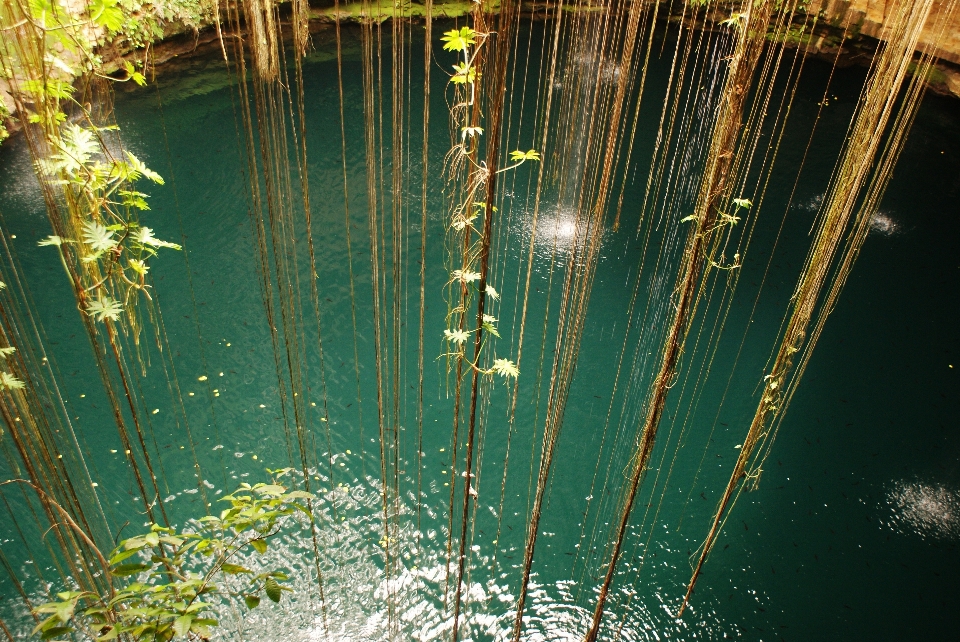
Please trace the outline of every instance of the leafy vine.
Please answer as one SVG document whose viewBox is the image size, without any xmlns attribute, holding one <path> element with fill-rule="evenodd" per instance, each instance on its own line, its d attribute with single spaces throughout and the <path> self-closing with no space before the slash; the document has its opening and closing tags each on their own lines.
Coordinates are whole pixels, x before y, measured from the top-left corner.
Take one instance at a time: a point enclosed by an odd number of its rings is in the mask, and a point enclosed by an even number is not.
<svg viewBox="0 0 960 642">
<path fill-rule="evenodd" d="M 474 296 L 488 296 L 494 302 L 501 297 L 492 285 L 486 284 L 482 293 L 478 291 L 481 277 L 477 264 L 483 239 L 484 217 L 496 214 L 497 208 L 487 211 L 487 204 L 478 198 L 491 174 L 485 162 L 477 159 L 480 141 L 485 131 L 480 124 L 482 116 L 477 99 L 477 84 L 482 76 L 478 55 L 489 34 L 465 26 L 444 33 L 441 39 L 444 50 L 460 54 L 449 81 L 454 87 L 455 101 L 451 109 L 451 117 L 460 135 L 446 156 L 454 181 L 465 169 L 466 175 L 464 190 L 454 204 L 448 226 L 449 248 L 462 248 L 460 266 L 450 270 L 450 277 L 446 285 L 456 293 L 457 304 L 448 306 L 447 325 L 455 325 L 444 330 L 444 337 L 449 349 L 442 356 L 458 361 L 464 361 L 472 369 L 484 375 L 500 375 L 506 379 L 519 377 L 519 370 L 512 360 L 494 356 L 491 367 L 485 368 L 466 357 L 464 349 L 469 337 L 480 330 L 495 337 L 500 336 L 496 326 L 497 317 L 484 313 L 480 327 L 467 329 L 467 311 Z M 510 153 L 511 164 L 498 170 L 497 174 L 512 170 L 529 161 L 540 162 L 540 154 L 533 149 L 526 151 L 517 150 Z"/>
</svg>

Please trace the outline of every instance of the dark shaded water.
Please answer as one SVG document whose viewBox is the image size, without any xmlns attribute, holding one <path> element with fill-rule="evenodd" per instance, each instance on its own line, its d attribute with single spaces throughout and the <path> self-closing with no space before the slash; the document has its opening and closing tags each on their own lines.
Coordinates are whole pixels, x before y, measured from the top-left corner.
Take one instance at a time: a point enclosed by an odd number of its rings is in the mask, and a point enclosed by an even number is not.
<svg viewBox="0 0 960 642">
<path fill-rule="evenodd" d="M 756 404 L 755 389 L 810 241 L 809 232 L 865 74 L 862 69 L 838 69 L 793 201 L 788 200 L 830 70 L 811 60 L 802 79 L 787 133 L 709 378 L 696 390 L 696 372 L 677 387 L 638 507 L 612 605 L 611 628 L 623 624 L 623 639 L 880 640 L 955 638 L 959 622 L 960 461 L 957 314 L 960 309 L 960 111 L 956 100 L 927 96 L 868 240 L 784 423 L 758 490 L 741 496 L 698 586 L 692 610 L 680 623 L 670 617 L 689 577 L 688 555 L 701 541 Z M 183 240 L 192 274 L 188 282 L 183 254 L 168 252 L 154 261 L 154 281 L 207 488 L 211 496 L 288 462 L 268 331 L 262 308 L 231 90 L 215 59 L 116 99 L 125 144 L 169 180 L 152 190 L 151 210 L 143 219 L 163 239 Z M 326 497 L 339 511 L 323 510 L 324 564 L 334 640 L 381 640 L 386 619 L 382 573 L 371 309 L 359 55 L 354 33 L 348 30 L 344 69 L 361 396 L 357 391 L 342 191 L 335 59 L 325 36 L 305 68 L 314 239 L 317 243 L 335 492 Z M 663 306 L 676 256 L 645 277 L 641 296 L 661 295 L 650 318 L 634 321 L 617 396 L 610 402 L 641 246 L 635 231 L 660 106 L 652 98 L 644 111 L 620 231 L 606 233 L 537 551 L 527 640 L 576 640 L 586 628 L 605 540 L 636 428 L 638 412 L 663 327 Z M 552 325 L 542 323 L 548 301 L 556 313 L 561 278 L 550 279 L 551 249 L 557 242 L 561 259 L 572 234 L 572 212 L 545 204 L 538 234 L 521 388 L 499 541 L 496 536 L 507 434 L 503 385 L 489 395 L 467 599 L 472 640 L 496 639 L 510 629 L 525 531 L 532 452 L 542 429 L 543 403 L 537 366 L 541 342 L 551 363 Z M 445 217 L 438 188 L 432 199 L 428 246 L 421 534 L 415 533 L 417 267 L 408 266 L 401 416 L 401 464 L 406 517 L 399 543 L 406 571 L 396 582 L 405 639 L 436 640 L 450 625 L 442 613 L 452 403 L 442 384 L 443 285 L 448 279 L 441 250 Z M 0 151 L 0 208 L 34 295 L 107 515 L 115 527 L 132 518 L 138 498 L 91 364 L 90 349 L 52 249 L 35 246 L 50 230 L 23 145 L 13 142 Z M 496 278 L 501 334 L 497 355 L 513 354 L 532 209 L 526 166 L 508 180 Z M 183 427 L 174 420 L 162 368 L 152 367 L 142 384 L 160 460 L 170 509 L 180 520 L 202 513 Z M 226 639 L 323 639 L 306 556 L 294 540 L 270 553 L 304 576 L 289 603 L 227 618 Z M 407 240 L 410 266 L 419 252 L 419 203 L 413 202 Z M 675 213 L 658 224 L 652 241 L 676 249 Z M 651 97 L 665 87 L 669 61 L 655 61 L 647 89 Z M 704 306 L 704 341 L 688 351 L 699 368 L 716 306 Z M 23 550 L 15 539 L 3 539 L 4 554 L 27 576 Z M 533 118 L 514 127 L 513 147 L 531 148 Z M 442 77 L 433 91 L 436 131 L 444 127 Z M 751 310 L 785 211 L 785 224 L 752 318 Z M 431 151 L 432 172 L 438 172 L 447 142 L 439 135 Z M 317 444 L 327 443 L 319 408 L 310 407 Z M 749 328 L 724 403 L 720 404 L 742 337 Z M 419 143 L 413 135 L 411 166 L 419 177 Z M 1 579 L 4 613 L 16 598 Z"/>
</svg>

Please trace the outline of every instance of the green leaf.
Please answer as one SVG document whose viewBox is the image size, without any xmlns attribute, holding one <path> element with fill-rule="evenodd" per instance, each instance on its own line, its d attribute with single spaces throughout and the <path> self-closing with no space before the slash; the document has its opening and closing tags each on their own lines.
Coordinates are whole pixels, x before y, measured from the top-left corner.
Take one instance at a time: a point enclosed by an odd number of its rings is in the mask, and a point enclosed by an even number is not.
<svg viewBox="0 0 960 642">
<path fill-rule="evenodd" d="M 176 635 L 181 636 L 186 636 L 190 631 L 191 626 L 194 619 L 192 615 L 184 615 L 179 617 L 174 621 L 173 628 Z"/>
<path fill-rule="evenodd" d="M 96 253 L 100 253 L 111 250 L 117 247 L 117 240 L 113 238 L 114 232 L 109 230 L 108 228 L 95 221 L 88 221 L 83 224 L 83 240 Z"/>
<path fill-rule="evenodd" d="M 461 345 L 465 343 L 469 337 L 469 332 L 462 330 L 454 330 L 444 329 L 444 336 L 446 340 Z"/>
<path fill-rule="evenodd" d="M 118 32 L 123 25 L 124 19 L 124 15 L 122 11 L 118 6 L 118 0 L 90 0 L 89 4 L 90 16 L 95 23 L 101 26 L 105 27 L 111 31 Z"/>
<path fill-rule="evenodd" d="M 212 633 L 209 627 L 218 625 L 218 621 L 216 619 L 208 618 L 195 618 L 191 626 L 190 632 L 196 634 L 202 640 L 206 640 L 211 637 Z"/>
<path fill-rule="evenodd" d="M 460 30 L 455 29 L 445 32 L 441 39 L 444 44 L 443 49 L 447 51 L 463 51 L 476 42 L 476 31 L 468 26 L 464 26 Z"/>
<path fill-rule="evenodd" d="M 254 490 L 258 493 L 264 495 L 282 495 L 286 490 L 283 486 L 271 484 L 267 484 L 257 487 L 255 485 Z"/>
<path fill-rule="evenodd" d="M 498 331 L 496 327 L 492 323 L 488 322 L 484 322 L 481 327 L 487 332 L 499 338 L 500 336 Z"/>
<path fill-rule="evenodd" d="M 122 197 L 122 202 L 124 206 L 131 207 L 142 210 L 150 210 L 149 206 L 146 200 L 145 200 L 148 195 L 140 192 L 127 190 L 118 190 L 118 194 Z"/>
<path fill-rule="evenodd" d="M 492 368 L 493 371 L 505 378 L 509 378 L 511 377 L 516 378 L 520 375 L 518 369 L 515 363 L 510 360 L 504 359 L 495 359 Z"/>
<path fill-rule="evenodd" d="M 73 617 L 76 605 L 76 600 L 72 600 L 67 597 L 65 597 L 63 602 L 58 603 L 56 607 L 55 614 L 60 621 L 65 624 Z"/>
<path fill-rule="evenodd" d="M 38 246 L 61 246 L 64 241 L 61 237 L 55 235 L 51 235 L 46 238 L 38 242 Z"/>
<path fill-rule="evenodd" d="M 131 152 L 125 151 L 131 169 L 141 175 L 158 184 L 164 184 L 162 177 L 157 173 L 151 170 Z"/>
<path fill-rule="evenodd" d="M 53 615 L 41 622 L 33 629 L 32 633 L 35 634 L 39 631 L 57 624 L 57 619 L 55 615 Z M 54 611 L 56 607 L 56 603 L 49 603 L 33 609 L 33 613 L 37 614 L 44 613 L 50 613 Z"/>
<path fill-rule="evenodd" d="M 268 548 L 268 544 L 266 540 L 257 538 L 259 539 L 254 539 L 249 542 L 253 547 L 260 555 L 265 554 Z"/>
<path fill-rule="evenodd" d="M 252 571 L 240 565 L 229 563 L 224 563 L 221 567 L 222 571 L 229 574 L 235 574 L 252 573 Z"/>
<path fill-rule="evenodd" d="M 452 65 L 455 73 L 451 76 L 450 81 L 456 84 L 474 83 L 476 76 L 476 71 L 473 66 L 465 64 L 457 64 Z"/>
<path fill-rule="evenodd" d="M 41 633 L 40 638 L 42 640 L 50 640 L 59 636 L 70 633 L 74 630 L 72 627 L 64 626 L 57 626 L 45 630 Z"/>
<path fill-rule="evenodd" d="M 132 548 L 132 549 L 116 553 L 109 560 L 111 565 L 115 565 L 132 556 L 139 552 L 139 548 Z"/>
<path fill-rule="evenodd" d="M 94 317 L 99 321 L 103 321 L 109 318 L 114 321 L 118 319 L 123 310 L 121 304 L 110 296 L 101 296 L 97 300 L 91 301 L 88 305 L 86 310 L 87 314 Z"/>
<path fill-rule="evenodd" d="M 257 595 L 244 595 L 244 601 L 247 607 L 252 610 L 258 606 L 260 602 L 261 598 Z"/>
<path fill-rule="evenodd" d="M 293 508 L 304 514 L 308 518 L 312 520 L 313 516 L 308 509 L 304 506 L 297 503 L 292 504 Z"/>
<path fill-rule="evenodd" d="M 510 160 L 514 162 L 537 161 L 541 160 L 540 153 L 532 149 L 525 152 L 521 150 L 513 150 L 510 155 Z"/>
<path fill-rule="evenodd" d="M 202 625 L 199 621 L 195 621 L 191 628 L 191 631 L 199 636 L 201 640 L 208 640 L 212 635 L 211 629 L 207 625 L 203 624 Z"/>
<path fill-rule="evenodd" d="M 146 86 L 146 80 L 143 74 L 136 71 L 132 63 L 128 61 L 124 62 L 124 67 L 127 72 L 128 78 L 134 80 L 134 82 L 141 86 Z"/>
<path fill-rule="evenodd" d="M 38 80 L 28 80 L 23 82 L 22 87 L 26 92 L 37 94 L 45 94 L 51 97 L 62 100 L 68 98 L 72 95 L 73 89 L 72 85 L 64 81 L 49 79 L 45 82 Z"/>
<path fill-rule="evenodd" d="M 25 383 L 16 377 L 4 371 L 0 371 L 0 387 L 11 390 L 18 389 L 22 389 L 25 387 Z"/>
<path fill-rule="evenodd" d="M 133 537 L 135 538 L 130 538 L 121 542 L 122 547 L 129 550 L 132 549 L 138 550 L 144 547 L 146 543 L 142 538 L 138 537 Z"/>
<path fill-rule="evenodd" d="M 147 534 L 143 537 L 144 541 L 151 547 L 157 547 L 159 544 L 159 536 L 156 532 L 152 532 Z"/>
<path fill-rule="evenodd" d="M 269 599 L 275 603 L 280 601 L 282 594 L 282 590 L 280 586 L 273 577 L 267 577 L 265 584 L 265 591 Z"/>
<path fill-rule="evenodd" d="M 152 565 L 148 563 L 133 563 L 129 564 L 122 564 L 113 569 L 112 574 L 115 576 L 125 576 L 134 575 L 150 569 Z"/>
</svg>

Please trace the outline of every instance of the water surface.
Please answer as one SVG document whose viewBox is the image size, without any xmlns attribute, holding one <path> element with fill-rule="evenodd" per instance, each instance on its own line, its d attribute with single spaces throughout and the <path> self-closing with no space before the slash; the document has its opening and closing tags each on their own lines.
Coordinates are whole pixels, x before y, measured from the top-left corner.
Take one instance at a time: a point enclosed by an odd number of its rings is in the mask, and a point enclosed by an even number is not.
<svg viewBox="0 0 960 642">
<path fill-rule="evenodd" d="M 830 72 L 825 63 L 809 61 L 709 377 L 682 371 L 634 516 L 603 639 L 635 640 L 744 638 L 749 640 L 952 639 L 959 624 L 960 465 L 957 314 L 960 309 L 960 113 L 955 99 L 927 96 L 849 284 L 817 348 L 756 491 L 742 495 L 698 584 L 691 611 L 680 622 L 671 617 L 690 575 L 689 556 L 702 539 L 756 404 L 756 389 L 810 240 L 809 232 L 866 71 L 838 69 L 792 201 L 790 196 Z M 356 32 L 346 28 L 344 66 L 349 204 L 355 296 L 351 300 L 341 167 L 336 59 L 326 34 L 305 66 L 308 160 L 325 360 L 307 350 L 312 402 L 321 400 L 317 373 L 324 367 L 329 423 L 323 423 L 321 405 L 308 407 L 324 493 L 322 546 L 331 640 L 385 640 L 387 595 L 397 596 L 403 639 L 440 640 L 450 627 L 441 602 L 447 541 L 452 409 L 443 362 L 444 212 L 441 185 L 431 188 L 428 224 L 420 528 L 417 533 L 417 334 L 419 230 L 419 99 L 411 100 L 411 181 L 406 244 L 399 434 L 402 500 L 401 575 L 388 587 L 383 576 L 379 475 L 360 59 Z M 161 238 L 184 242 L 184 253 L 166 252 L 153 262 L 154 283 L 209 499 L 290 462 L 268 326 L 263 311 L 236 116 L 237 95 L 215 56 L 147 88 L 117 95 L 116 109 L 125 144 L 168 180 L 151 191 L 151 209 L 142 220 Z M 620 229 L 605 236 L 536 553 L 525 640 L 578 640 L 588 624 L 600 566 L 664 321 L 663 310 L 677 256 L 644 275 L 640 297 L 660 301 L 630 329 L 618 393 L 611 401 L 642 244 L 635 233 L 661 102 L 650 98 L 641 120 Z M 532 466 L 537 462 L 553 336 L 560 284 L 555 258 L 562 262 L 573 232 L 571 212 L 561 200 L 544 203 L 538 225 L 521 387 L 502 509 L 499 498 L 509 433 L 504 385 L 492 386 L 486 402 L 466 603 L 469 640 L 499 640 L 510 631 L 525 536 Z M 51 233 L 24 147 L 16 139 L 0 150 L 0 209 L 34 297 L 111 527 L 141 522 L 139 498 L 93 368 L 90 350 L 54 252 L 35 243 Z M 280 606 L 266 605 L 247 615 L 227 613 L 224 639 L 321 640 L 323 636 L 310 556 L 302 543 L 289 538 L 269 555 L 295 572 L 297 592 Z M 183 423 L 174 416 L 162 367 L 154 365 L 140 383 L 148 407 L 167 507 L 180 522 L 204 512 Z M 494 283 L 501 294 L 499 356 L 515 350 L 533 203 L 527 192 L 532 169 L 523 167 L 507 179 Z M 434 73 L 431 172 L 439 174 L 446 148 L 444 76 Z M 4 554 L 24 577 L 32 576 L 24 549 L 7 525 L 0 527 Z M 653 60 L 647 90 L 652 98 L 665 90 L 669 59 Z M 512 121 L 512 146 L 533 147 L 533 117 Z M 670 217 L 657 221 L 651 243 L 678 248 Z M 4 577 L 0 609 L 9 623 L 15 595 Z M 688 348 L 690 364 L 701 364 L 707 341 Z M 523 32 L 520 47 L 530 35 L 536 61 L 540 26 Z M 718 305 L 700 310 L 708 333 Z M 422 86 L 422 65 L 413 63 L 411 87 Z M 300 240 L 301 267 L 306 275 L 305 241 Z M 359 397 L 353 343 L 359 354 Z"/>
</svg>

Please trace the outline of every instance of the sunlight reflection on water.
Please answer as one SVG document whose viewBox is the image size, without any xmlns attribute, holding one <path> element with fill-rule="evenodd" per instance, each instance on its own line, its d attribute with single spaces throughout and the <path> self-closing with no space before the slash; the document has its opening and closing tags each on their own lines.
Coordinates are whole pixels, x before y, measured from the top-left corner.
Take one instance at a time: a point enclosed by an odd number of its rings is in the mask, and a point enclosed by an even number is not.
<svg viewBox="0 0 960 642">
<path fill-rule="evenodd" d="M 887 522 L 887 526 L 901 534 L 915 534 L 924 539 L 952 540 L 960 539 L 960 493 L 937 483 L 913 482 L 894 482 L 893 487 L 888 491 L 886 499 L 892 514 Z"/>
<path fill-rule="evenodd" d="M 885 236 L 892 236 L 899 235 L 902 231 L 902 227 L 898 221 L 889 214 L 882 211 L 877 211 L 872 216 L 870 220 L 870 233 L 875 234 L 879 234 Z"/>
<path fill-rule="evenodd" d="M 325 502 L 315 507 L 326 610 L 324 619 L 309 535 L 290 532 L 274 540 L 265 555 L 243 554 L 236 561 L 256 571 L 281 568 L 289 573 L 291 590 L 278 605 L 264 601 L 253 611 L 229 606 L 221 610 L 221 626 L 215 633 L 216 640 L 257 640 L 261 642 L 373 642 L 399 639 L 422 642 L 449 639 L 452 624 L 452 606 L 442 603 L 446 577 L 446 532 L 426 528 L 418 538 L 411 503 L 399 508 L 406 519 L 390 548 L 400 552 L 399 574 L 387 580 L 383 571 L 384 556 L 381 496 L 377 480 L 368 477 L 363 484 L 339 485 L 336 490 L 321 493 Z M 469 575 L 464 581 L 461 638 L 462 642 L 505 642 L 512 639 L 516 595 L 511 591 L 514 575 L 509 568 L 490 574 L 493 558 L 489 547 L 472 546 Z M 574 597 L 576 583 L 569 581 L 541 582 L 533 572 L 522 642 L 581 641 L 592 619 L 592 611 Z M 661 596 L 653 604 L 628 599 L 633 587 L 628 582 L 616 593 L 626 609 L 607 615 L 604 638 L 629 642 L 641 640 L 685 639 L 689 624 L 670 619 Z M 724 637 L 725 626 L 709 607 L 696 617 L 695 627 L 709 639 Z M 244 583 L 231 576 L 222 579 L 234 593 L 243 591 Z M 523 555 L 513 547 L 500 551 L 501 557 Z M 456 562 L 450 561 L 450 578 L 456 575 Z M 390 610 L 395 623 L 394 634 L 390 635 Z"/>
</svg>

